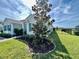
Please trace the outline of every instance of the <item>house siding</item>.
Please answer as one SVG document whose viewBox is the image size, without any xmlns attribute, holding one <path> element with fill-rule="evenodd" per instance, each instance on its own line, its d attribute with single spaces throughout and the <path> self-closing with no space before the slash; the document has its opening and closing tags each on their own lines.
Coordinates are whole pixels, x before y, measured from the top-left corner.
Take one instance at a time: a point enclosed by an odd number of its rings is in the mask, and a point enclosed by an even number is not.
<svg viewBox="0 0 79 59">
<path fill-rule="evenodd" d="M 18 24 L 14 23 L 13 26 L 14 30 L 15 28 L 19 29 L 22 29 L 22 24 Z"/>
</svg>

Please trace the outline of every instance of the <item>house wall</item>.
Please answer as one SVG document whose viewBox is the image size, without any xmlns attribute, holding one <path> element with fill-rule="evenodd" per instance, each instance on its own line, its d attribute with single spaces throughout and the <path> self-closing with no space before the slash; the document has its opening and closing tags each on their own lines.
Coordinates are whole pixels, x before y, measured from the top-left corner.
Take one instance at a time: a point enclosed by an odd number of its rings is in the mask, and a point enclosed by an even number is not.
<svg viewBox="0 0 79 59">
<path fill-rule="evenodd" d="M 29 34 L 33 34 L 32 28 L 33 24 L 34 23 L 29 22 L 31 23 L 27 23 L 27 33 Z"/>
<path fill-rule="evenodd" d="M 27 24 L 26 23 L 22 23 L 23 34 L 27 34 Z"/>
<path fill-rule="evenodd" d="M 30 35 L 33 34 L 32 28 L 33 24 L 32 22 L 27 22 L 23 23 L 23 28 L 24 32 L 25 32 Z"/>
<path fill-rule="evenodd" d="M 14 28 L 21 29 L 22 29 L 22 24 L 13 23 L 13 28 L 16 29 Z"/>
<path fill-rule="evenodd" d="M 34 15 L 31 15 L 25 19 L 25 22 L 23 22 L 24 26 L 23 24 L 24 28 L 24 31 L 26 31 L 26 33 L 30 35 L 33 34 L 32 28 L 34 23 L 35 23 Z"/>
</svg>

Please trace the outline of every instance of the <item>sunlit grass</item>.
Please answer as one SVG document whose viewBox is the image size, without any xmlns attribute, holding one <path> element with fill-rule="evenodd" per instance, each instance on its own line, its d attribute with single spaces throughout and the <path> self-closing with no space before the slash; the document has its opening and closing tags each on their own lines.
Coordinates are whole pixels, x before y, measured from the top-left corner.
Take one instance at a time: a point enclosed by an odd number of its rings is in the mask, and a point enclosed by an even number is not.
<svg viewBox="0 0 79 59">
<path fill-rule="evenodd" d="M 0 59 L 31 59 L 31 56 L 29 52 L 28 46 L 24 43 L 21 42 L 17 40 L 12 39 L 14 40 L 10 40 L 5 42 L 1 42 L 0 45 Z"/>
</svg>

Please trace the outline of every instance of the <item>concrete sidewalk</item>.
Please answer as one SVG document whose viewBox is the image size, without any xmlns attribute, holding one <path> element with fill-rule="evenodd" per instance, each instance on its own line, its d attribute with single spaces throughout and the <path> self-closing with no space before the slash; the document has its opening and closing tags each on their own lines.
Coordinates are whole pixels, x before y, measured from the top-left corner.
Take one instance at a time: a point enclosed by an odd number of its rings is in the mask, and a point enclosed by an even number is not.
<svg viewBox="0 0 79 59">
<path fill-rule="evenodd" d="M 6 38 L 0 37 L 0 42 L 2 42 L 10 40 L 21 37 L 22 36 L 17 36 L 10 38 Z"/>
<path fill-rule="evenodd" d="M 2 42 L 10 40 L 16 37 L 8 38 L 6 38 L 0 37 L 0 42 Z"/>
</svg>

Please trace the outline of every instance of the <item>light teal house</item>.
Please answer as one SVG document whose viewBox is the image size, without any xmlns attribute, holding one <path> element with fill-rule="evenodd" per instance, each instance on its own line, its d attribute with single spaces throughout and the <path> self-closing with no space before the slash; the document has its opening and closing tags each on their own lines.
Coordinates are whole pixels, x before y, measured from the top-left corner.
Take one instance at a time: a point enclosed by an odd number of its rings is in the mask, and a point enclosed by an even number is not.
<svg viewBox="0 0 79 59">
<path fill-rule="evenodd" d="M 11 35 L 15 35 L 14 30 L 15 29 L 23 29 L 23 34 L 25 32 L 29 35 L 33 34 L 32 28 L 34 23 L 36 23 L 36 22 L 34 18 L 34 14 L 29 15 L 27 18 L 26 18 L 23 20 L 16 20 L 8 18 L 7 18 L 4 20 L 2 25 L 1 26 L 2 29 L 4 33 L 11 34 Z M 48 30 L 52 30 L 54 29 L 50 26 L 47 27 L 49 27 Z"/>
<path fill-rule="evenodd" d="M 22 20 L 16 20 L 8 18 L 5 19 L 0 25 L 0 30 L 3 30 L 3 32 L 9 34 L 14 35 L 15 34 L 14 31 L 15 27 L 17 29 L 23 29 L 23 32 L 25 32 L 30 35 L 33 34 L 32 28 L 33 24 L 34 22 L 35 24 L 34 15 L 30 14 L 32 15 L 29 15 L 26 19 Z M 2 23 L 3 23 L 3 24 L 2 25 Z"/>
</svg>

